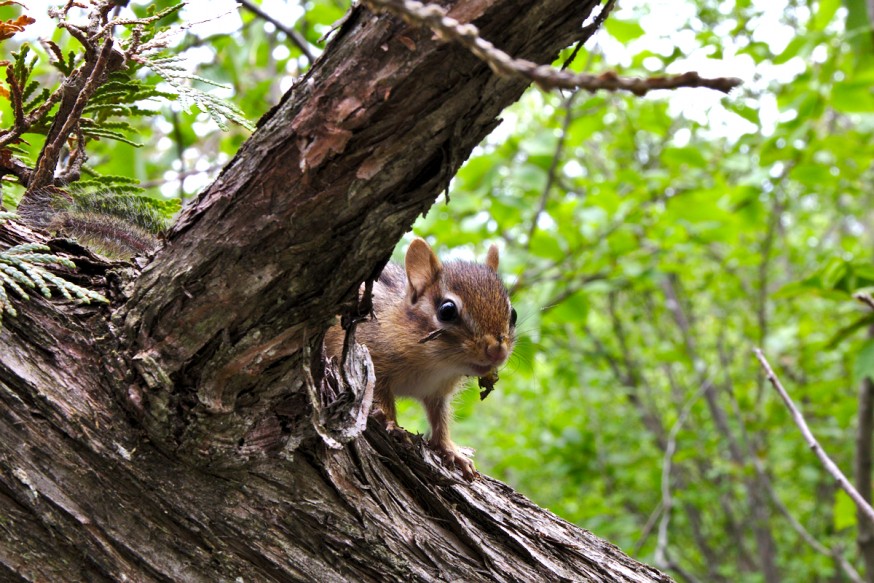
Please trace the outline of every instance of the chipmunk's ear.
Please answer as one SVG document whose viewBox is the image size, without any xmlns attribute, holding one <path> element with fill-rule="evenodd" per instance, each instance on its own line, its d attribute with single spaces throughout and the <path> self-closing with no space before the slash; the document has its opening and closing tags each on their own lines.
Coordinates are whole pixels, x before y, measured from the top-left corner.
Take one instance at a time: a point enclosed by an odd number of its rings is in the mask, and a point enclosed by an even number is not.
<svg viewBox="0 0 874 583">
<path fill-rule="evenodd" d="M 497 273 L 499 262 L 499 252 L 498 247 L 493 243 L 488 250 L 485 264 L 493 271 Z"/>
<path fill-rule="evenodd" d="M 408 283 L 408 293 L 411 303 L 415 303 L 429 285 L 436 281 L 442 269 L 442 265 L 438 258 L 425 240 L 420 238 L 415 238 L 411 243 L 406 253 L 405 260 L 405 266 Z"/>
</svg>

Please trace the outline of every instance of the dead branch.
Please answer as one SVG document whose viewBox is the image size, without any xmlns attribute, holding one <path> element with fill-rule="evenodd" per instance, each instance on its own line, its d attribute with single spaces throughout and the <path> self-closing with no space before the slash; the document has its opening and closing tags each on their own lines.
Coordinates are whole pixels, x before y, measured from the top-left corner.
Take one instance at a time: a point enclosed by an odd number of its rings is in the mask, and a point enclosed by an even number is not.
<svg viewBox="0 0 874 583">
<path fill-rule="evenodd" d="M 679 75 L 644 78 L 619 77 L 615 72 L 606 72 L 599 75 L 581 73 L 577 74 L 555 69 L 548 65 L 542 65 L 523 59 L 516 59 L 497 48 L 490 42 L 481 38 L 477 27 L 469 23 L 462 23 L 447 15 L 442 7 L 413 0 L 363 0 L 375 12 L 387 12 L 399 17 L 412 25 L 429 27 L 439 39 L 456 41 L 483 61 L 497 74 L 507 77 L 524 79 L 535 83 L 544 90 L 559 89 L 581 89 L 593 92 L 600 90 L 616 91 L 621 90 L 628 91 L 640 97 L 653 90 L 686 87 L 705 87 L 726 93 L 742 83 L 738 78 L 701 78 L 696 71 Z"/>
<path fill-rule="evenodd" d="M 784 388 L 760 348 L 756 348 L 754 352 L 766 373 L 766 377 L 781 397 L 789 410 L 795 423 L 799 428 L 806 442 L 814 452 L 830 475 L 834 477 L 840 487 L 848 494 L 862 514 L 874 523 L 874 509 L 865 500 L 836 465 L 824 451 L 808 427 L 802 414 L 797 408 L 788 393 Z"/>
</svg>

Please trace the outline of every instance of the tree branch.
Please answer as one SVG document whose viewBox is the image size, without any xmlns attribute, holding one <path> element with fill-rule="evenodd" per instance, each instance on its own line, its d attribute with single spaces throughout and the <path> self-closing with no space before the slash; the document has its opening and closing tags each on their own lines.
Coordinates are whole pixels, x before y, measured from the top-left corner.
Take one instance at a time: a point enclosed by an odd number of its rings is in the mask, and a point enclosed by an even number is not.
<svg viewBox="0 0 874 583">
<path fill-rule="evenodd" d="M 754 352 L 766 374 L 767 379 L 783 400 L 790 412 L 795 423 L 798 427 L 807 443 L 828 472 L 836 481 L 841 488 L 848 494 L 864 517 L 868 520 L 874 522 L 874 510 L 854 487 L 833 461 L 829 458 L 811 432 L 803 417 L 784 388 L 760 349 L 756 348 Z"/>
<path fill-rule="evenodd" d="M 251 12 L 260 18 L 272 24 L 279 30 L 284 33 L 301 52 L 310 64 L 315 60 L 313 55 L 305 38 L 299 32 L 292 28 L 286 26 L 281 22 L 269 15 L 256 5 L 249 0 L 237 0 L 242 7 Z"/>
<path fill-rule="evenodd" d="M 727 93 L 742 82 L 736 78 L 704 79 L 694 71 L 674 76 L 643 78 L 623 78 L 610 71 L 599 75 L 570 73 L 523 59 L 514 59 L 481 37 L 477 28 L 471 24 L 462 24 L 446 14 L 443 8 L 435 4 L 424 4 L 415 0 L 363 0 L 367 5 L 377 12 L 389 12 L 413 24 L 429 27 L 440 39 L 456 41 L 489 65 L 494 72 L 503 76 L 520 78 L 536 84 L 545 90 L 556 89 L 581 89 L 593 92 L 600 90 L 616 91 L 623 90 L 642 96 L 652 90 L 685 87 L 704 87 Z"/>
<path fill-rule="evenodd" d="M 709 379 L 707 384 L 703 384 L 695 394 L 686 402 L 679 416 L 669 432 L 667 443 L 664 451 L 661 482 L 661 504 L 662 512 L 658 527 L 658 535 L 654 561 L 659 568 L 667 569 L 676 566 L 669 557 L 668 550 L 668 528 L 673 507 L 673 498 L 671 492 L 671 474 L 673 466 L 673 456 L 676 451 L 678 433 L 686 421 L 695 403 L 709 388 Z"/>
<path fill-rule="evenodd" d="M 555 182 L 557 169 L 564 147 L 565 142 L 570 124 L 575 119 L 573 110 L 573 106 L 579 92 L 575 91 L 564 100 L 562 107 L 565 111 L 560 132 L 550 164 L 547 175 L 547 179 L 540 197 L 538 206 L 531 220 L 525 247 L 526 251 L 530 250 L 533 237 L 538 227 L 538 223 L 541 215 L 545 211 L 550 193 Z"/>
</svg>

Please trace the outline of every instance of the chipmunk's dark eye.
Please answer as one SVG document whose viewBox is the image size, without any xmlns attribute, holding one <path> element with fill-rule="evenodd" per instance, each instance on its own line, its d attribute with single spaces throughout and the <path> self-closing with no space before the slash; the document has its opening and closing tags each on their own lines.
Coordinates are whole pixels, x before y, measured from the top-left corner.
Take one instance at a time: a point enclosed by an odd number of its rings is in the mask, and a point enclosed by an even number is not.
<svg viewBox="0 0 874 583">
<path fill-rule="evenodd" d="M 515 326 L 517 319 L 517 313 L 515 309 L 511 307 L 510 320 L 510 328 L 515 327 Z"/>
<path fill-rule="evenodd" d="M 438 319 L 442 322 L 450 322 L 455 320 L 458 316 L 458 310 L 455 303 L 451 300 L 445 300 L 440 305 L 437 312 Z"/>
</svg>

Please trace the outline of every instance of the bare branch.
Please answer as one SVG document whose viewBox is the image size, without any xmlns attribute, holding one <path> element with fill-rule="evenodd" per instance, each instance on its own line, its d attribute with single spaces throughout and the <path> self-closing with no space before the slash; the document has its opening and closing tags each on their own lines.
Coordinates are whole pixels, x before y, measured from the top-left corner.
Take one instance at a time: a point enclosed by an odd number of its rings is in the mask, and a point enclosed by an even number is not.
<svg viewBox="0 0 874 583">
<path fill-rule="evenodd" d="M 286 26 L 282 23 L 269 15 L 256 5 L 248 0 L 237 0 L 242 7 L 264 20 L 272 24 L 279 30 L 284 33 L 301 52 L 310 64 L 315 60 L 314 56 L 310 50 L 307 42 L 299 32 L 292 28 Z"/>
<path fill-rule="evenodd" d="M 818 553 L 836 560 L 849 579 L 855 583 L 863 583 L 863 580 L 857 571 L 843 555 L 839 548 L 830 549 L 822 544 L 792 515 L 790 511 L 778 496 L 769 483 L 768 486 L 768 491 L 771 501 L 805 543 Z M 763 475 L 764 469 L 756 459 L 756 471 Z"/>
<path fill-rule="evenodd" d="M 658 528 L 657 545 L 654 556 L 655 565 L 660 568 L 677 568 L 668 555 L 668 531 L 673 503 L 671 491 L 671 475 L 673 467 L 673 458 L 677 445 L 677 435 L 690 414 L 693 406 L 702 395 L 709 390 L 710 385 L 709 378 L 685 404 L 677 420 L 671 428 L 664 453 L 662 471 L 661 489 L 662 493 L 661 506 L 662 510 Z"/>
<path fill-rule="evenodd" d="M 113 44 L 112 39 L 107 38 L 89 71 L 88 67 L 82 68 L 82 76 L 87 75 L 80 87 L 78 80 L 66 86 L 70 93 L 71 107 L 68 112 L 58 111 L 55 121 L 47 136 L 45 144 L 36 165 L 29 189 L 40 188 L 52 182 L 61 151 L 63 145 L 72 131 L 78 124 L 83 111 L 91 96 L 103 80 L 106 72 L 119 65 L 119 63 L 112 64 L 110 56 L 113 50 Z M 71 76 L 68 81 L 75 78 Z M 74 93 L 75 88 L 79 91 Z"/>
<path fill-rule="evenodd" d="M 870 294 L 861 292 L 860 293 L 856 293 L 853 297 L 860 302 L 864 304 L 873 310 L 874 310 L 874 299 Z"/>
<path fill-rule="evenodd" d="M 645 78 L 621 78 L 614 72 L 606 72 L 599 75 L 570 73 L 522 59 L 515 59 L 480 37 L 478 29 L 472 24 L 463 24 L 445 14 L 445 10 L 440 6 L 422 3 L 415 0 L 363 0 L 374 12 L 389 12 L 416 26 L 428 26 L 439 39 L 456 41 L 486 63 L 498 75 L 523 79 L 535 83 L 543 89 L 581 89 L 593 92 L 600 90 L 625 90 L 641 96 L 652 90 L 685 87 L 705 87 L 726 93 L 742 83 L 738 78 L 722 78 L 708 79 L 700 77 L 697 72 L 688 72 L 680 75 Z"/>
<path fill-rule="evenodd" d="M 765 372 L 767 379 L 773 386 L 789 409 L 795 423 L 799 428 L 805 440 L 829 473 L 837 482 L 840 487 L 848 494 L 862 514 L 874 523 L 874 510 L 855 488 L 837 466 L 824 451 L 810 430 L 801 414 L 784 388 L 760 349 L 756 348 L 754 352 Z"/>
<path fill-rule="evenodd" d="M 569 127 L 574 118 L 573 111 L 574 102 L 580 93 L 576 90 L 564 100 L 563 107 L 565 111 L 561 132 L 557 141 L 548 172 L 546 184 L 543 189 L 537 209 L 532 219 L 528 234 L 528 238 L 526 244 L 526 250 L 530 250 L 533 237 L 538 227 L 538 222 L 541 216 L 545 211 L 550 193 L 555 182 L 558 165 L 561 158 Z"/>
<path fill-rule="evenodd" d="M 608 0 L 592 23 L 583 28 L 581 35 L 581 39 L 587 39 L 601 27 L 615 6 L 616 0 Z M 563 71 L 572 60 L 580 49 L 585 40 L 578 43 L 571 55 L 562 67 Z"/>
</svg>

